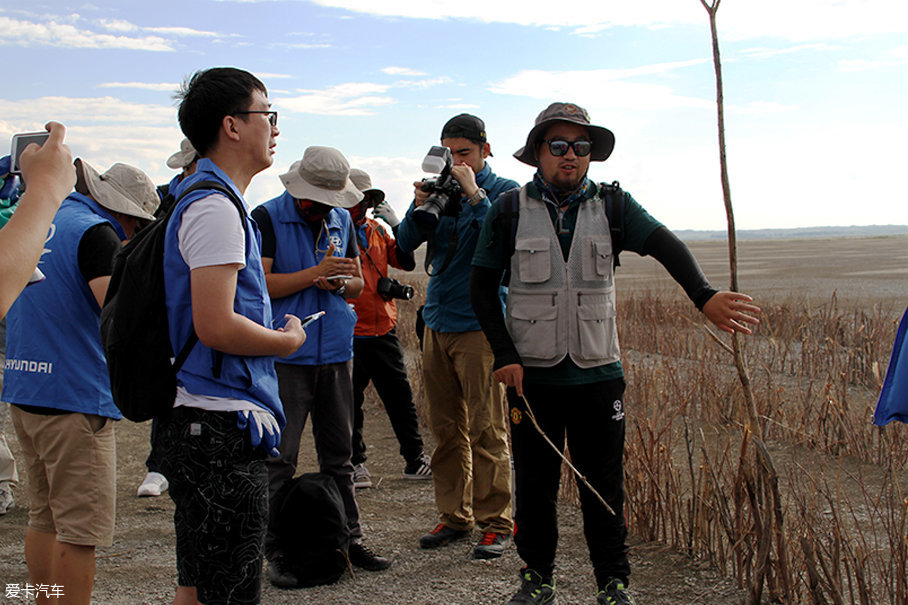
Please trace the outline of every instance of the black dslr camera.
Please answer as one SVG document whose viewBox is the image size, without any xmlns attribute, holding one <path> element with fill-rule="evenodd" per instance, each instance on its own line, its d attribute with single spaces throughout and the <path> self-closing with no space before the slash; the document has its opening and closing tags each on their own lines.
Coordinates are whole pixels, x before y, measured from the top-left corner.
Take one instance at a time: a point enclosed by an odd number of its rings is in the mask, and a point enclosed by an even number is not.
<svg viewBox="0 0 908 605">
<path fill-rule="evenodd" d="M 459 213 L 462 190 L 459 183 L 452 175 L 453 159 L 449 148 L 438 146 L 432 146 L 422 164 L 423 171 L 440 175 L 436 179 L 423 179 L 422 190 L 430 194 L 423 205 L 413 211 L 412 218 L 420 227 L 434 229 L 437 225 L 441 216 L 446 214 L 455 216 Z"/>
<path fill-rule="evenodd" d="M 396 299 L 409 300 L 413 298 L 414 292 L 413 287 L 405 284 L 401 284 L 398 280 L 387 277 L 380 277 L 377 284 L 376 290 L 379 295 L 386 300 Z"/>
</svg>

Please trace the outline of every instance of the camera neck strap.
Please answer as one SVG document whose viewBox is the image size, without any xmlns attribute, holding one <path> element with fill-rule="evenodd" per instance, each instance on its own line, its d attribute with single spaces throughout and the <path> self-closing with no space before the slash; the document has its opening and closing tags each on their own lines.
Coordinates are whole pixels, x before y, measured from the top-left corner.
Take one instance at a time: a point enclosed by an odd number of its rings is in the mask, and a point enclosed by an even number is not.
<svg viewBox="0 0 908 605">
<path fill-rule="evenodd" d="M 357 230 L 356 236 L 360 251 L 363 253 L 378 273 L 382 278 L 388 277 L 382 271 L 374 260 L 369 253 L 368 249 L 369 237 L 368 233 L 366 233 L 366 238 L 365 242 L 359 239 L 359 234 Z M 365 225 L 367 230 L 371 228 L 369 225 Z"/>
<path fill-rule="evenodd" d="M 458 239 L 458 227 L 455 219 L 448 241 L 446 256 L 441 268 L 435 274 L 431 270 L 431 262 L 435 255 L 436 242 L 435 229 L 426 235 L 427 249 L 424 266 L 426 272 L 429 277 L 433 277 L 439 275 L 448 268 L 453 258 L 455 252 Z"/>
</svg>

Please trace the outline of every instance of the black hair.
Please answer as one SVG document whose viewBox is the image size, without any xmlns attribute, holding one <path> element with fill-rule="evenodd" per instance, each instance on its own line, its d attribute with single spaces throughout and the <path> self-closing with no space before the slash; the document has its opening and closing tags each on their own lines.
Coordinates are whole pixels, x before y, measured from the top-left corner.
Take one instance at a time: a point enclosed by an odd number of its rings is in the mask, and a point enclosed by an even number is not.
<svg viewBox="0 0 908 605">
<path fill-rule="evenodd" d="M 181 129 L 201 157 L 205 157 L 217 141 L 219 131 L 223 118 L 249 108 L 253 92 L 257 90 L 267 95 L 267 89 L 261 81 L 249 72 L 232 67 L 218 67 L 198 71 L 186 79 L 174 97 L 180 100 L 178 118 Z"/>
</svg>

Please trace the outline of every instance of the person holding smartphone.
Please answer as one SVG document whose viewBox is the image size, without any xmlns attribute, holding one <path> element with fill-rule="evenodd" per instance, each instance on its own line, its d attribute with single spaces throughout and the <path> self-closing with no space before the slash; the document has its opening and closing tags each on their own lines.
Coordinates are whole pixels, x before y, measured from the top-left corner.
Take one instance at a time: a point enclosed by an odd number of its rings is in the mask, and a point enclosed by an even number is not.
<svg viewBox="0 0 908 605">
<path fill-rule="evenodd" d="M 16 206 L 16 210 L 0 231 L 0 317 L 4 316 L 28 282 L 38 264 L 53 217 L 65 197 L 72 191 L 76 178 L 70 150 L 64 143 L 65 126 L 57 122 L 50 122 L 45 125 L 50 137 L 42 146 L 27 146 L 20 157 L 22 180 L 30 184 Z M 15 175 L 2 175 L 5 190 L 15 191 Z"/>
<path fill-rule="evenodd" d="M 251 212 L 262 233 L 262 257 L 275 317 L 288 313 L 302 317 L 317 311 L 325 311 L 325 316 L 308 327 L 308 341 L 294 354 L 275 364 L 287 421 L 278 458 L 269 460 L 269 494 L 272 511 L 277 507 L 276 497 L 281 487 L 294 476 L 302 432 L 310 413 L 320 472 L 334 477 L 342 497 L 351 537 L 348 554 L 353 565 L 371 571 L 386 569 L 391 563 L 364 546 L 354 488 L 352 456 L 353 407 L 352 365 L 354 328 L 358 318 L 346 299 L 358 297 L 363 288 L 359 251 L 348 209 L 355 206 L 364 198 L 349 178 L 349 163 L 340 151 L 329 147 L 307 147 L 302 158 L 280 177 L 286 191 Z M 270 526 L 266 539 L 267 575 L 272 584 L 283 587 L 295 587 L 299 580 L 289 572 L 276 541 L 281 528 Z"/>
</svg>

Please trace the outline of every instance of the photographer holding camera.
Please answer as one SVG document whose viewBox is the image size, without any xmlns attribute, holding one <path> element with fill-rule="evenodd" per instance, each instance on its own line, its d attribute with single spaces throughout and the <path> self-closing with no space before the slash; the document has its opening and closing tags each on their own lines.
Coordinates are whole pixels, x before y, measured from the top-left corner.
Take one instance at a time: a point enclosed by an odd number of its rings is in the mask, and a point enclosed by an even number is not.
<svg viewBox="0 0 908 605">
<path fill-rule="evenodd" d="M 350 179 L 365 196 L 362 202 L 349 209 L 359 246 L 364 286 L 359 297 L 350 301 L 358 317 L 354 333 L 353 382 L 354 404 L 353 445 L 354 487 L 372 487 L 371 477 L 366 466 L 366 446 L 363 436 L 363 406 L 365 390 L 371 380 L 383 404 L 400 446 L 400 453 L 405 460 L 404 477 L 413 480 L 427 480 L 431 478 L 430 461 L 423 449 L 414 402 L 404 363 L 402 349 L 396 333 L 397 313 L 395 299 L 411 300 L 414 289 L 388 276 L 389 265 L 409 272 L 415 268 L 414 254 L 401 251 L 395 240 L 380 223 L 366 216 L 369 208 L 389 224 L 396 236 L 399 219 L 386 201 L 384 192 L 373 188 L 369 175 L 360 169 L 351 169 Z"/>
<path fill-rule="evenodd" d="M 506 190 L 518 187 L 515 181 L 495 176 L 484 159 L 492 154 L 482 119 L 463 113 L 449 120 L 441 131 L 441 143 L 454 159 L 435 182 L 415 182 L 415 199 L 398 229 L 398 246 L 409 253 L 428 240 L 427 265 L 433 265 L 423 315 L 426 326 L 423 348 L 423 363 L 428 422 L 437 443 L 431 462 L 439 519 L 437 526 L 419 540 L 422 548 L 437 548 L 469 535 L 475 523 L 483 534 L 473 551 L 474 558 L 496 558 L 502 554 L 512 532 L 510 496 L 510 464 L 501 390 L 492 377 L 493 355 L 470 305 L 469 288 L 472 256 L 490 201 Z M 437 151 L 434 147 L 423 166 L 427 166 Z M 435 213 L 440 201 L 444 209 Z M 458 186 L 445 176 L 447 171 Z"/>
</svg>

